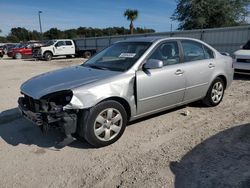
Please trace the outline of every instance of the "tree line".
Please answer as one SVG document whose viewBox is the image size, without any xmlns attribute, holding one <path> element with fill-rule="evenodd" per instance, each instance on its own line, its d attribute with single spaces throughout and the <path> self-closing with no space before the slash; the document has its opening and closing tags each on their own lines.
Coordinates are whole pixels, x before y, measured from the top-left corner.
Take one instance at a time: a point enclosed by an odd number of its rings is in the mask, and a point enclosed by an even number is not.
<svg viewBox="0 0 250 188">
<path fill-rule="evenodd" d="M 243 25 L 248 23 L 246 19 L 249 15 L 250 5 L 250 0 L 176 0 L 177 4 L 176 8 L 171 18 L 173 20 L 179 22 L 179 30 L 204 29 L 209 28 L 234 26 Z M 85 27 L 80 27 L 76 29 L 69 29 L 63 31 L 57 28 L 52 28 L 42 34 L 35 30 L 31 31 L 20 27 L 12 28 L 8 36 L 4 37 L 0 37 L 0 42 L 16 42 L 34 40 L 40 40 L 68 38 L 71 39 L 75 38 L 108 36 L 130 34 L 151 33 L 156 31 L 153 29 L 149 29 L 137 27 L 134 27 L 134 22 L 139 16 L 139 11 L 137 10 L 128 9 L 124 11 L 123 16 L 130 22 L 129 29 L 122 27 L 112 27 L 101 29 L 97 28 Z"/>
<path fill-rule="evenodd" d="M 202 29 L 210 28 L 221 27 L 237 26 L 247 24 L 247 20 L 245 19 L 249 16 L 250 4 L 250 0 L 177 0 L 177 6 L 173 15 L 172 14 L 172 19 L 179 22 L 179 30 Z"/>
<path fill-rule="evenodd" d="M 14 42 L 14 43 L 22 41 L 39 40 L 60 39 L 66 38 L 71 39 L 78 38 L 91 37 L 95 37 L 119 35 L 123 35 L 131 33 L 130 29 L 127 29 L 123 27 L 112 27 L 101 29 L 97 28 L 85 27 L 80 27 L 76 29 L 61 30 L 57 28 L 52 28 L 45 32 L 41 35 L 41 33 L 35 30 L 31 31 L 26 29 L 26 28 L 21 27 L 17 27 L 11 29 L 9 34 L 5 37 L 0 37 L 0 41 L 1 43 L 10 42 Z M 153 29 L 150 29 L 137 27 L 135 28 L 134 29 L 134 33 L 137 34 L 148 33 L 152 33 L 156 31 Z"/>
</svg>

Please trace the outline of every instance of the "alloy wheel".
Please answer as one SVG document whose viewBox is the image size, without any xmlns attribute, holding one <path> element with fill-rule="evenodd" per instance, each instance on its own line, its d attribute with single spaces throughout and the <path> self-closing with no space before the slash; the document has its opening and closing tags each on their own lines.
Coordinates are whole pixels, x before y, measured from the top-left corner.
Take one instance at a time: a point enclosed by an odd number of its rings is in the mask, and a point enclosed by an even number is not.
<svg viewBox="0 0 250 188">
<path fill-rule="evenodd" d="M 121 113 L 116 109 L 112 108 L 109 108 L 102 111 L 102 112 L 97 115 L 94 125 L 94 131 L 95 135 L 99 140 L 104 141 L 109 141 L 115 138 L 119 133 L 121 131 L 123 120 Z"/>
<path fill-rule="evenodd" d="M 221 82 L 216 82 L 213 87 L 212 89 L 211 96 L 213 102 L 215 103 L 219 103 L 221 100 L 222 99 L 224 90 L 223 85 Z"/>
</svg>

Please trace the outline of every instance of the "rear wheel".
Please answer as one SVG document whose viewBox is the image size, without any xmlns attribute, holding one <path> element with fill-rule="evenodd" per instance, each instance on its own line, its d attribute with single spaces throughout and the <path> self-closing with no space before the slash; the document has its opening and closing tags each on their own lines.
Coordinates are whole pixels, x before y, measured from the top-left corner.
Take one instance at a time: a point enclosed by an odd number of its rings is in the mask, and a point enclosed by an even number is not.
<svg viewBox="0 0 250 188">
<path fill-rule="evenodd" d="M 225 85 L 224 81 L 220 78 L 216 78 L 211 85 L 208 91 L 206 96 L 203 100 L 203 104 L 205 104 L 207 106 L 217 106 L 222 100 L 224 95 Z"/>
<path fill-rule="evenodd" d="M 46 61 L 50 61 L 51 60 L 53 55 L 52 54 L 51 52 L 46 52 L 44 55 Z"/>
<path fill-rule="evenodd" d="M 123 106 L 119 103 L 115 101 L 105 101 L 101 103 L 98 104 L 90 109 L 87 118 L 82 118 L 80 123 L 83 130 L 83 135 L 86 140 L 92 145 L 96 147 L 100 147 L 109 145 L 117 141 L 122 135 L 125 129 L 127 122 L 127 114 Z"/>
<path fill-rule="evenodd" d="M 84 58 L 88 58 L 87 59 L 91 57 L 91 55 L 92 55 L 90 51 L 86 51 L 85 53 L 84 51 Z"/>
</svg>

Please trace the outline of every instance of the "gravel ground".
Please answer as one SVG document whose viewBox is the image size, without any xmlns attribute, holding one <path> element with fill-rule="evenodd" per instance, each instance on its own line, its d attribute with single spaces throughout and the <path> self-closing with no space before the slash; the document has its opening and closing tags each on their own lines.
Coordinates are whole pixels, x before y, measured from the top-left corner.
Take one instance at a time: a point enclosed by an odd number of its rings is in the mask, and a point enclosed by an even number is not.
<svg viewBox="0 0 250 188">
<path fill-rule="evenodd" d="M 56 142 L 62 138 L 61 132 L 51 131 L 44 135 L 36 126 L 22 118 L 16 116 L 4 121 L 0 125 L 0 173 L 1 187 L 96 187 L 175 187 L 180 188 L 191 187 L 250 187 L 250 76 L 238 76 L 226 92 L 223 102 L 219 106 L 212 108 L 204 108 L 198 103 L 193 104 L 145 118 L 132 123 L 127 127 L 123 136 L 115 144 L 103 148 L 95 149 L 83 141 L 76 141 L 70 145 L 60 150 L 54 148 Z M 0 60 L 0 93 L 1 99 L 0 108 L 2 121 L 7 112 L 15 112 L 16 102 L 19 95 L 19 87 L 22 82 L 31 77 L 43 72 L 82 63 L 83 59 L 73 59 L 50 61 L 52 62 L 21 60 L 7 60 Z M 182 115 L 189 111 L 189 116 Z"/>
<path fill-rule="evenodd" d="M 65 67 L 83 63 L 83 59 L 79 58 L 75 59 L 57 59 L 49 62 L 45 61 L 35 61 L 31 59 L 21 60 L 14 60 L 10 58 L 3 58 L 5 59 L 0 59 L 0 93 L 3 98 L 2 98 L 0 106 L 0 112 L 11 108 L 16 107 L 17 99 L 20 94 L 20 90 L 19 89 L 21 84 L 28 79 L 39 74 L 53 70 L 59 69 Z"/>
</svg>

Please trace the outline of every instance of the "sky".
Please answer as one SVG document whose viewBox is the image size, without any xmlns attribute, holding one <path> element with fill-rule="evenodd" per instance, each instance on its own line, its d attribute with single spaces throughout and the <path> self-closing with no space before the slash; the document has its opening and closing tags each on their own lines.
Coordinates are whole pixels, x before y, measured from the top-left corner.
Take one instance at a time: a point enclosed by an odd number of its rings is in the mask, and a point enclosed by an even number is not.
<svg viewBox="0 0 250 188">
<path fill-rule="evenodd" d="M 68 29 L 81 27 L 90 27 L 103 28 L 116 26 L 129 28 L 129 23 L 123 15 L 124 11 L 127 9 L 137 9 L 139 12 L 139 17 L 134 23 L 135 27 L 138 27 L 154 29 L 158 32 L 170 31 L 171 23 L 171 17 L 176 7 L 176 3 L 175 0 L 91 0 L 24 0 L 0 0 L 0 28 L 2 32 L 0 35 L 4 36 L 8 34 L 13 27 L 24 27 L 27 29 L 40 31 L 39 26 L 38 11 L 42 11 L 41 15 L 41 19 L 43 32 L 53 27 L 63 30 Z M 178 23 L 173 22 L 173 29 L 178 28 Z"/>
</svg>

